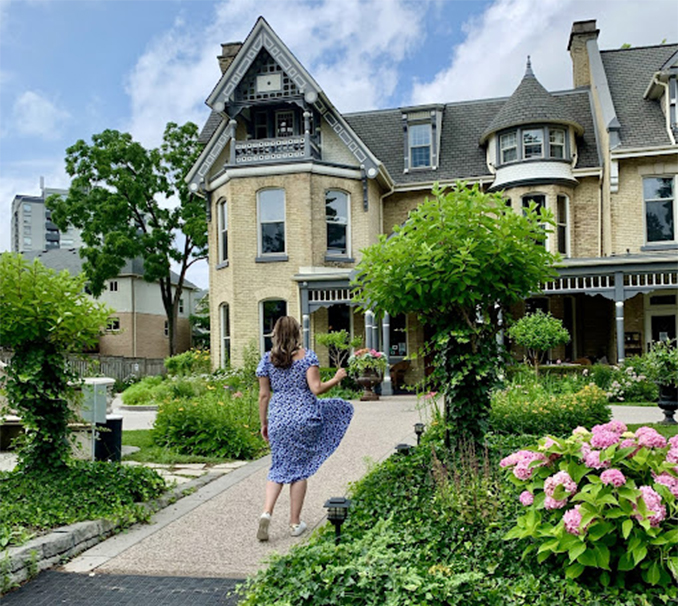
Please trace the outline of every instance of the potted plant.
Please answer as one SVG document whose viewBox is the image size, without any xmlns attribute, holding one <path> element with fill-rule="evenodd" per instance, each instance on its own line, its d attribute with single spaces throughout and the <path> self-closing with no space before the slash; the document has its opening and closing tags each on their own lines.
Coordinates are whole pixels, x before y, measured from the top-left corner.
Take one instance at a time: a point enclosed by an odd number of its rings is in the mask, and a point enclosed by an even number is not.
<svg viewBox="0 0 678 606">
<path fill-rule="evenodd" d="M 659 390 L 659 397 L 658 406 L 663 410 L 665 417 L 662 424 L 676 424 L 674 416 L 675 412 L 678 408 L 678 345 L 676 341 L 661 341 L 653 344 L 650 350 L 645 357 L 648 376 L 657 383 Z"/>
<path fill-rule="evenodd" d="M 372 389 L 381 382 L 387 365 L 387 360 L 385 354 L 372 349 L 364 348 L 358 350 L 349 358 L 348 373 L 355 378 L 358 383 L 363 387 L 364 391 L 361 401 L 378 400 L 379 396 Z"/>
</svg>

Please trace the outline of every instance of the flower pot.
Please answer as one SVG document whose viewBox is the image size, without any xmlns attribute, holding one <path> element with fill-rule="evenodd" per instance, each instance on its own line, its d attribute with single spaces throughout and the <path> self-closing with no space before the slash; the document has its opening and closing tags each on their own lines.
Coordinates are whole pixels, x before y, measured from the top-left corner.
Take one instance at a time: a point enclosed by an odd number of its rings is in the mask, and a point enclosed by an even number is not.
<svg viewBox="0 0 678 606">
<path fill-rule="evenodd" d="M 369 370 L 369 369 L 362 372 L 364 373 L 355 380 L 363 387 L 363 394 L 360 399 L 362 401 L 372 401 L 379 400 L 379 396 L 373 391 L 374 387 L 383 381 L 381 374 L 374 370 Z"/>
<path fill-rule="evenodd" d="M 678 424 L 674 416 L 677 409 L 678 411 L 678 387 L 671 385 L 665 385 L 659 384 L 659 398 L 658 405 L 666 417 L 660 423 L 673 425 Z"/>
</svg>

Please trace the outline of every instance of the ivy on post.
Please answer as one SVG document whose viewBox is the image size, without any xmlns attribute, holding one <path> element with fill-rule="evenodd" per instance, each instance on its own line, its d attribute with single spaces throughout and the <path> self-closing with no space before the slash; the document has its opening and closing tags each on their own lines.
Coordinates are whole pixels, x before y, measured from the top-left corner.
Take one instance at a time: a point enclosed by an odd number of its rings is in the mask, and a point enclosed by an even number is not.
<svg viewBox="0 0 678 606">
<path fill-rule="evenodd" d="M 446 403 L 445 412 L 447 428 L 459 437 L 479 438 L 487 431 L 490 408 L 490 391 L 496 382 L 502 352 L 496 336 L 501 327 L 501 311 L 539 290 L 541 284 L 555 277 L 553 263 L 558 258 L 546 251 L 545 242 L 553 222 L 551 213 L 532 204 L 522 215 L 506 207 L 500 193 L 485 194 L 475 185 L 470 187 L 461 181 L 448 190 L 435 185 L 433 195 L 412 211 L 404 224 L 395 227 L 392 236 L 382 235 L 378 243 L 365 249 L 354 284 L 356 300 L 365 308 L 369 307 L 392 314 L 413 313 L 432 329 L 433 336 L 428 345 L 434 353 L 434 363 L 428 386 L 444 394 Z"/>
</svg>

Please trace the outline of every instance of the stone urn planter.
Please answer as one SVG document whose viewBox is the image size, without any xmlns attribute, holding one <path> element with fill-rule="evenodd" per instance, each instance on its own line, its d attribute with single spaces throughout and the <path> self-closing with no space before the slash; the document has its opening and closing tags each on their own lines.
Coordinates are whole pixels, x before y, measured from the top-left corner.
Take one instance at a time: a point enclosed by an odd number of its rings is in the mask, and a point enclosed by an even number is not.
<svg viewBox="0 0 678 606">
<path fill-rule="evenodd" d="M 659 385 L 659 395 L 658 406 L 663 412 L 665 417 L 660 424 L 675 425 L 678 423 L 675 419 L 675 413 L 678 408 L 678 387 L 673 385 Z"/>
<path fill-rule="evenodd" d="M 374 392 L 374 387 L 381 383 L 382 379 L 382 375 L 377 371 L 368 369 L 363 372 L 363 374 L 357 377 L 356 381 L 363 389 L 363 394 L 360 399 L 362 401 L 374 401 L 379 400 L 379 395 Z"/>
</svg>

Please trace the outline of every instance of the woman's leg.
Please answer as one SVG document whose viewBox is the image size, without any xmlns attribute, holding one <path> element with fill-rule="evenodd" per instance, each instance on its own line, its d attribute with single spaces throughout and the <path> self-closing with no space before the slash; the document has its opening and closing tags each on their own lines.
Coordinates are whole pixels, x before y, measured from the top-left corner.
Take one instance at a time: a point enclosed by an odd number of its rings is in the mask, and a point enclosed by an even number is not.
<svg viewBox="0 0 678 606">
<path fill-rule="evenodd" d="M 276 503 L 284 485 L 268 480 L 266 485 L 265 498 L 264 513 L 272 514 Z"/>
<path fill-rule="evenodd" d="M 307 480 L 304 479 L 291 484 L 290 487 L 290 524 L 295 525 L 300 523 L 300 517 L 307 488 Z"/>
</svg>

